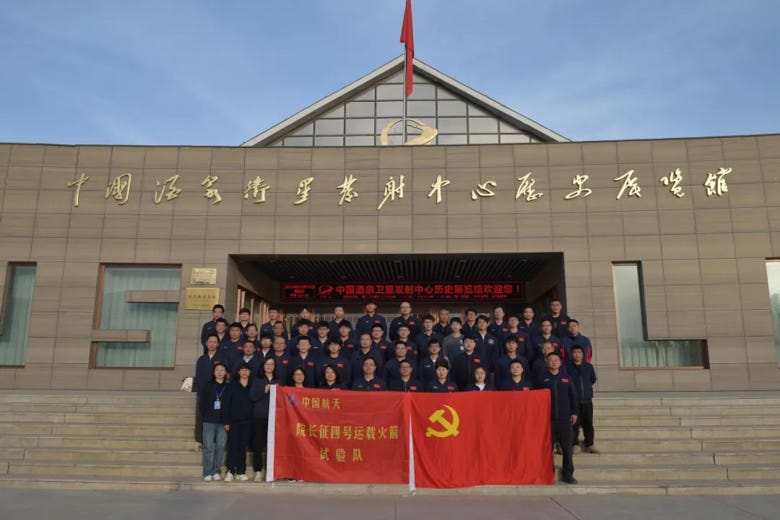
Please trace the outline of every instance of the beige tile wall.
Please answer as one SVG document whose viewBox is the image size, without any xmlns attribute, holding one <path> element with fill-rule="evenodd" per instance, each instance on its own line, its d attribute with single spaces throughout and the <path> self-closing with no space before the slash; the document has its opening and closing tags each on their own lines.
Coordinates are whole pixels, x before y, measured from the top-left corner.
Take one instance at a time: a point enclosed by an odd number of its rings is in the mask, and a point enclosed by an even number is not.
<svg viewBox="0 0 780 520">
<path fill-rule="evenodd" d="M 698 139 L 461 147 L 269 149 L 209 147 L 56 146 L 0 144 L 0 263 L 33 260 L 38 266 L 26 367 L 0 369 L 0 388 L 72 388 L 177 389 L 180 379 L 190 374 L 199 349 L 198 331 L 210 312 L 184 311 L 184 292 L 192 267 L 215 267 L 229 315 L 233 310 L 227 254 L 329 254 L 338 255 L 544 252 L 564 253 L 568 309 L 595 345 L 600 390 L 681 390 L 780 389 L 766 279 L 765 258 L 780 257 L 780 135 Z M 89 334 L 94 322 L 99 264 L 113 262 L 182 264 L 182 290 L 175 369 L 165 370 L 89 370 Z M 642 261 L 648 332 L 653 339 L 688 337 L 708 339 L 711 370 L 633 370 L 620 367 L 615 321 L 611 266 L 613 261 Z M 133 173 L 130 198 L 124 206 L 104 197 L 108 178 L 125 173 Z M 726 196 L 707 198 L 703 185 L 707 172 L 731 166 Z M 642 197 L 616 198 L 619 186 L 613 179 L 631 169 L 640 182 Z M 179 173 L 180 198 L 155 205 L 157 183 Z M 515 200 L 518 177 L 532 171 L 541 198 L 535 201 Z M 259 175 L 271 186 L 264 205 L 242 197 L 245 185 Z M 406 184 L 405 198 L 389 201 L 377 212 L 386 180 L 403 176 Z M 347 174 L 357 177 L 358 198 L 339 207 L 337 187 Z M 676 198 L 658 180 L 675 168 L 682 168 L 684 198 Z M 590 197 L 563 200 L 573 190 L 572 177 L 589 174 Z M 215 176 L 223 203 L 215 205 L 204 197 L 201 183 L 207 175 Z M 299 180 L 314 176 L 310 202 L 294 206 Z M 90 177 L 81 192 L 80 207 L 73 208 L 73 191 L 65 185 L 83 172 Z M 427 197 L 437 174 L 449 179 L 441 205 Z M 495 196 L 474 201 L 470 191 L 486 181 L 496 181 Z"/>
</svg>

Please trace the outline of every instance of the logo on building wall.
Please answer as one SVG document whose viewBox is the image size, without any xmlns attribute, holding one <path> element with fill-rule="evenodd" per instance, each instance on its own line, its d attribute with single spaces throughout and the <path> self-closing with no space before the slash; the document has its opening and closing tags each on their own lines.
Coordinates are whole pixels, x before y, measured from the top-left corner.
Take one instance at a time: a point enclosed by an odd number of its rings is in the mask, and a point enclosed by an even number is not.
<svg viewBox="0 0 780 520">
<path fill-rule="evenodd" d="M 410 127 L 421 131 L 422 133 L 406 141 L 403 145 L 422 145 L 431 144 L 438 134 L 438 130 L 430 126 L 419 120 L 407 118 L 406 121 L 407 128 Z M 388 123 L 382 130 L 380 134 L 380 144 L 386 147 L 389 143 L 389 134 L 394 127 L 403 123 L 403 119 L 398 119 Z"/>
</svg>

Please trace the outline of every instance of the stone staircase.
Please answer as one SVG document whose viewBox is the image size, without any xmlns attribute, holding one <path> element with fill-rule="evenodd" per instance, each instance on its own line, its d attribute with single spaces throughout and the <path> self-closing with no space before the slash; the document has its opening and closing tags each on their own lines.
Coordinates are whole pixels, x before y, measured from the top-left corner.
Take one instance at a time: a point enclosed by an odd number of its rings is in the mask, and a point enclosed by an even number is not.
<svg viewBox="0 0 780 520">
<path fill-rule="evenodd" d="M 406 486 L 317 484 L 280 482 L 273 485 L 253 483 L 205 483 L 200 480 L 200 453 L 192 451 L 193 394 L 167 392 L 147 393 L 123 392 L 7 392 L 0 395 L 0 487 L 29 488 L 159 491 L 192 490 L 215 491 L 306 493 L 406 494 Z M 551 495 L 570 494 L 635 494 L 651 495 L 780 494 L 780 393 L 718 393 L 598 394 L 595 404 L 596 444 L 601 454 L 575 454 L 577 485 L 513 487 L 490 486 L 463 490 L 417 490 L 421 494 Z"/>
</svg>

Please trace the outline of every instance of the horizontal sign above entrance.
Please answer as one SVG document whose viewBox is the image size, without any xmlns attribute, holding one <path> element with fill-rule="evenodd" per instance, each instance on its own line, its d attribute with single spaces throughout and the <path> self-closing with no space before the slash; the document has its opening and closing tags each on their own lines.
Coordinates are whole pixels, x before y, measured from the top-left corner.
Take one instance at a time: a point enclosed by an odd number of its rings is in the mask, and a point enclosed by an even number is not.
<svg viewBox="0 0 780 520">
<path fill-rule="evenodd" d="M 466 301 L 522 300 L 524 296 L 524 285 L 518 282 L 507 283 L 503 282 L 484 282 L 480 283 L 349 283 L 338 284 L 318 283 L 283 283 L 282 288 L 282 300 L 287 302 L 296 301 L 362 301 L 373 299 L 384 301 L 420 300 Z"/>
</svg>

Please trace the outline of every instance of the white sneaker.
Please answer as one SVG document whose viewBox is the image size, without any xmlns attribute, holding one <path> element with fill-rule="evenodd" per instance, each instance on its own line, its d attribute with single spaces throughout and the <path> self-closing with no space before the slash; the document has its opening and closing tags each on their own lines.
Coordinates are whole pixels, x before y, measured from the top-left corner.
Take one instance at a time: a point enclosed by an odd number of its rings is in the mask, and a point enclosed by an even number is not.
<svg viewBox="0 0 780 520">
<path fill-rule="evenodd" d="M 262 482 L 265 480 L 263 475 L 262 472 L 258 471 L 259 472 L 255 472 L 253 480 L 255 482 Z"/>
<path fill-rule="evenodd" d="M 221 475 L 218 473 L 217 473 L 212 476 L 212 477 L 214 481 L 218 481 L 222 480 Z"/>
<path fill-rule="evenodd" d="M 225 474 L 224 481 L 227 482 L 231 482 L 235 479 L 234 478 L 233 474 L 229 471 Z"/>
<path fill-rule="evenodd" d="M 207 475 L 203 477 L 203 479 L 204 481 L 209 482 L 213 480 L 213 477 L 211 475 Z"/>
<path fill-rule="evenodd" d="M 249 479 L 246 474 L 240 474 L 236 476 L 236 480 L 241 481 L 248 481 Z"/>
<path fill-rule="evenodd" d="M 193 451 L 198 452 L 202 450 L 202 444 L 198 442 L 195 442 L 193 446 Z"/>
</svg>

